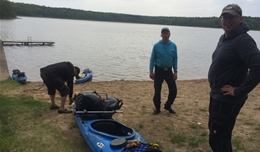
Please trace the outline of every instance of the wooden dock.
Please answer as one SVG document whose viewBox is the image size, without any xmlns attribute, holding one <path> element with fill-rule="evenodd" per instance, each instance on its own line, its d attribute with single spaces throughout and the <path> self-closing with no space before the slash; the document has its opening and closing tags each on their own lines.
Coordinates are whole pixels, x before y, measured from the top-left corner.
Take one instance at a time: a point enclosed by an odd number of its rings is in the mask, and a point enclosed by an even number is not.
<svg viewBox="0 0 260 152">
<path fill-rule="evenodd" d="M 6 58 L 2 44 L 2 40 L 0 38 L 0 81 L 8 79 L 10 77 L 8 69 L 7 61 Z"/>
<path fill-rule="evenodd" d="M 49 41 L 45 42 L 41 41 L 2 41 L 2 45 L 5 46 L 53 46 L 55 42 L 51 42 Z"/>
</svg>

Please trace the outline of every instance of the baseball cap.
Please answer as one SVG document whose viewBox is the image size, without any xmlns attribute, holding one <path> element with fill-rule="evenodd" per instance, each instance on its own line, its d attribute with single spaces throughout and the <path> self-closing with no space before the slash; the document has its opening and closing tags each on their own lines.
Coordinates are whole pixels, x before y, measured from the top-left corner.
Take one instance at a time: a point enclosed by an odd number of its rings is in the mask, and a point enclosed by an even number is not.
<svg viewBox="0 0 260 152">
<path fill-rule="evenodd" d="M 161 33 L 166 32 L 170 32 L 169 28 L 165 27 L 161 29 Z"/>
<path fill-rule="evenodd" d="M 79 77 L 80 71 L 79 67 L 75 66 L 74 67 L 78 74 L 76 75 L 76 79 L 77 79 L 81 78 Z"/>
<path fill-rule="evenodd" d="M 230 15 L 237 16 L 242 16 L 242 10 L 239 5 L 235 4 L 229 4 L 223 8 L 222 11 L 221 15 L 219 16 L 221 16 L 225 13 L 232 14 Z"/>
</svg>

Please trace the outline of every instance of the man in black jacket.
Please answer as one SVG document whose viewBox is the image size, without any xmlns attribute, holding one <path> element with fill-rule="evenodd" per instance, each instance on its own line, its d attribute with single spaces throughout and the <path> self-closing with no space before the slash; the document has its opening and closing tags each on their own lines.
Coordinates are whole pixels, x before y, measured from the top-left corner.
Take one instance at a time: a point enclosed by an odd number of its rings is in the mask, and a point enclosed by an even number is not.
<svg viewBox="0 0 260 152">
<path fill-rule="evenodd" d="M 248 93 L 252 91 L 258 84 L 260 80 L 260 53 L 255 42 L 251 36 L 247 34 L 249 30 L 248 26 L 243 22 L 242 11 L 240 7 L 236 4 L 230 4 L 223 8 L 221 15 L 221 22 L 224 33 L 220 38 L 216 48 L 212 56 L 212 62 L 208 74 L 208 80 L 210 84 L 211 92 L 210 90 L 209 119 L 208 126 L 210 131 L 209 138 L 209 144 L 214 152 L 232 152 L 232 146 L 231 141 L 232 135 L 232 131 L 236 122 L 236 118 L 248 97 Z"/>
<path fill-rule="evenodd" d="M 69 99 L 71 103 L 72 102 L 73 88 L 73 84 L 74 76 L 79 77 L 78 74 L 80 73 L 80 69 L 69 62 L 59 62 L 61 63 L 56 63 L 45 67 L 40 69 L 40 73 L 41 77 L 46 85 L 48 89 L 48 94 L 50 95 L 51 103 L 50 109 L 52 110 L 59 109 L 58 112 L 59 114 L 66 113 L 72 113 L 72 111 L 67 109 L 64 107 L 67 95 L 69 95 Z M 55 97 L 56 89 L 58 90 L 61 96 L 61 103 L 60 107 L 55 104 Z"/>
</svg>

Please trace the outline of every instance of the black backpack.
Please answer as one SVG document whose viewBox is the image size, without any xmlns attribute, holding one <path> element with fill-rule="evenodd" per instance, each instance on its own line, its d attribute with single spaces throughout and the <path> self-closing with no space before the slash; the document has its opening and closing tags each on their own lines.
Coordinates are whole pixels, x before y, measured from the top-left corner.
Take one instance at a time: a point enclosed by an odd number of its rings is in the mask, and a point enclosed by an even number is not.
<svg viewBox="0 0 260 152">
<path fill-rule="evenodd" d="M 21 72 L 17 74 L 17 77 L 25 77 L 25 72 Z"/>
<path fill-rule="evenodd" d="M 20 70 L 19 69 L 15 69 L 11 72 L 13 72 L 13 74 L 19 74 L 20 72 Z"/>
<path fill-rule="evenodd" d="M 104 99 L 103 106 L 103 110 L 108 111 L 115 110 L 119 110 L 121 108 L 122 104 L 122 100 L 118 99 L 114 97 L 112 97 Z"/>
</svg>

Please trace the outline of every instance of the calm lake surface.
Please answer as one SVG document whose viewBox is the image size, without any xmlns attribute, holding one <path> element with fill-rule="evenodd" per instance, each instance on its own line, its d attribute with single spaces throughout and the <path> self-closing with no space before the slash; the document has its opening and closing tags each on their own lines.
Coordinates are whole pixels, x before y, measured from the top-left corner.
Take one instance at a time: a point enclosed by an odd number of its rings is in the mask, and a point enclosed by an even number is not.
<svg viewBox="0 0 260 152">
<path fill-rule="evenodd" d="M 208 69 L 211 62 L 211 55 L 215 48 L 219 38 L 223 31 L 222 29 L 173 26 L 161 25 L 138 24 L 111 22 L 104 22 L 46 18 L 18 17 L 21 19 L 7 20 L 0 20 L 1 30 L 0 39 L 4 40 L 22 40 L 27 41 L 28 37 L 31 37 L 32 41 L 51 41 L 55 42 L 54 46 L 4 46 L 10 76 L 14 68 L 26 73 L 29 81 L 42 81 L 39 74 L 39 69 L 47 65 L 63 61 L 70 61 L 75 65 L 80 67 L 82 71 L 87 68 L 93 70 L 93 77 L 92 81 L 131 80 L 150 80 L 149 75 L 149 61 L 152 48 L 154 44 L 161 39 L 160 34 L 161 28 L 166 26 L 170 28 L 171 32 L 171 40 L 177 44 L 179 60 L 178 65 L 178 80 L 185 80 L 207 78 Z M 250 31 L 249 33 L 255 40 L 258 46 L 260 45 L 260 31 Z"/>
</svg>

